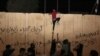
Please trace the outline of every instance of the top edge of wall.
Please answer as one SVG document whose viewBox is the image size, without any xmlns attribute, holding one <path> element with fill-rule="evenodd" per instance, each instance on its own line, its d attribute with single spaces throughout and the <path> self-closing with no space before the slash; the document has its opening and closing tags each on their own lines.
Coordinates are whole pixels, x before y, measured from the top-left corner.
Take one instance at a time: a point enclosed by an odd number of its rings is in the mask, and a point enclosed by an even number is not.
<svg viewBox="0 0 100 56">
<path fill-rule="evenodd" d="M 17 12 L 0 12 L 0 14 L 52 14 L 50 13 L 29 13 Z M 57 14 L 66 15 L 80 15 L 84 16 L 88 15 L 93 16 L 100 16 L 100 15 L 88 14 L 80 14 L 74 13 L 75 14 L 70 13 L 72 14 L 68 13 L 64 14 L 66 13 L 59 13 Z"/>
</svg>

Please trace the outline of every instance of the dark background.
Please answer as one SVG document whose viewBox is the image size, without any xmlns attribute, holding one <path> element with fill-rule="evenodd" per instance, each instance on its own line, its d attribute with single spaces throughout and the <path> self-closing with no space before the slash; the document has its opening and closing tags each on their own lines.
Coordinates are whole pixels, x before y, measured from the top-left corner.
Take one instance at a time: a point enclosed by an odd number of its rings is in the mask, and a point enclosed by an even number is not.
<svg viewBox="0 0 100 56">
<path fill-rule="evenodd" d="M 46 12 L 44 13 L 49 13 L 53 10 L 51 9 L 56 9 L 57 11 L 57 0 L 4 0 L 0 0 L 0 11 L 13 12 L 21 12 L 34 13 L 35 12 L 42 13 Z M 100 14 L 100 7 L 98 7 L 98 13 L 96 13 L 94 12 L 96 5 L 95 7 L 96 0 L 69 0 L 70 2 L 70 10 L 67 9 L 69 9 L 68 4 L 68 0 L 58 0 L 59 1 L 58 4 L 58 12 L 63 13 L 75 13 L 90 14 Z M 46 3 L 43 2 L 47 1 L 46 2 Z"/>
</svg>

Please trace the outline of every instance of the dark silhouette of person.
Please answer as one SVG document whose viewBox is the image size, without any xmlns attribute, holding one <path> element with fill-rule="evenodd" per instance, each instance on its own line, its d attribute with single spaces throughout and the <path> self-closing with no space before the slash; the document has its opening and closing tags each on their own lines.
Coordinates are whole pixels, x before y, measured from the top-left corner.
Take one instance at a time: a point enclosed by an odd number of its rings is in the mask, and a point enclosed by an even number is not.
<svg viewBox="0 0 100 56">
<path fill-rule="evenodd" d="M 61 52 L 62 46 L 60 42 L 57 42 L 56 45 L 56 54 L 55 55 L 57 56 L 61 56 Z"/>
<path fill-rule="evenodd" d="M 13 53 L 15 49 L 12 48 L 11 45 L 6 45 L 6 48 L 3 53 L 3 56 L 12 56 L 12 52 Z"/>
<path fill-rule="evenodd" d="M 69 41 L 68 42 L 68 54 L 69 52 L 68 56 L 71 56 L 71 45 Z"/>
<path fill-rule="evenodd" d="M 70 56 L 74 56 L 73 52 L 70 52 Z"/>
<path fill-rule="evenodd" d="M 52 12 L 51 15 L 52 13 L 52 17 L 53 27 L 53 31 L 54 31 L 56 20 L 58 24 L 60 20 L 60 17 L 57 18 L 57 13 L 55 9 L 54 8 Z"/>
<path fill-rule="evenodd" d="M 31 43 L 30 46 L 27 51 L 28 52 L 28 56 L 35 56 L 35 44 L 33 43 Z"/>
<path fill-rule="evenodd" d="M 50 56 L 55 56 L 56 48 L 56 41 L 57 40 L 53 39 L 51 45 Z"/>
<path fill-rule="evenodd" d="M 20 48 L 19 53 L 19 55 L 17 56 L 26 56 L 26 54 L 25 50 L 26 52 L 25 48 Z"/>
<path fill-rule="evenodd" d="M 83 50 L 83 44 L 79 43 L 74 49 L 74 51 L 78 52 L 77 53 L 77 56 L 82 56 Z"/>
<path fill-rule="evenodd" d="M 95 50 L 91 50 L 90 52 L 90 56 L 98 56 L 98 52 Z"/>
<path fill-rule="evenodd" d="M 66 38 L 64 41 L 63 39 L 62 50 L 62 56 L 70 56 L 70 44 L 68 40 Z"/>
</svg>

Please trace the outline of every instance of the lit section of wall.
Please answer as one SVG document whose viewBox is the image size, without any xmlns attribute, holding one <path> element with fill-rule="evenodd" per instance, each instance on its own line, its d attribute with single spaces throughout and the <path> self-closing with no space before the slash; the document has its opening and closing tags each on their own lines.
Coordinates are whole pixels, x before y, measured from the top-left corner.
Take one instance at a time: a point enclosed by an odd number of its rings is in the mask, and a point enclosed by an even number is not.
<svg viewBox="0 0 100 56">
<path fill-rule="evenodd" d="M 52 36 L 52 24 L 51 15 L 49 14 L 30 13 L 29 14 L 27 13 L 2 13 L 4 12 L 0 13 L 0 56 L 1 56 L 5 48 L 6 44 L 10 44 L 16 49 L 13 55 L 16 56 L 17 56 L 19 52 L 19 48 L 23 47 L 28 48 L 30 43 L 35 42 L 36 46 L 36 50 L 37 56 L 45 54 L 44 53 L 44 49 L 47 56 L 49 56 L 50 51 L 50 47 Z M 64 39 L 68 39 L 71 43 L 71 48 L 75 55 L 75 51 L 74 53 L 73 49 L 77 44 L 78 43 L 83 43 L 84 45 L 83 55 L 85 56 L 89 56 L 89 54 L 90 50 L 94 49 L 98 51 L 99 54 L 100 52 L 100 48 L 99 50 L 100 45 L 99 43 L 100 37 L 99 39 L 100 35 L 100 16 L 94 15 L 89 15 L 73 14 L 59 14 L 61 19 L 59 24 L 56 24 L 54 34 L 54 38 L 57 39 L 57 35 L 58 33 L 58 38 L 62 41 Z M 44 45 L 45 42 L 45 47 Z"/>
</svg>

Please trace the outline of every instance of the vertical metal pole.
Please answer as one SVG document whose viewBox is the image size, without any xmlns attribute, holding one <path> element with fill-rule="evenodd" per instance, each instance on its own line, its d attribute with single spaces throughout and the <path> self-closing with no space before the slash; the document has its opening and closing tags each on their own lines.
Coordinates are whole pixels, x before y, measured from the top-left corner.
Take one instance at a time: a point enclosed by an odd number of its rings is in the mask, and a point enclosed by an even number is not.
<svg viewBox="0 0 100 56">
<path fill-rule="evenodd" d="M 44 13 L 46 13 L 46 0 L 44 0 Z"/>
<path fill-rule="evenodd" d="M 68 0 L 68 13 L 70 13 L 70 0 Z"/>
<path fill-rule="evenodd" d="M 58 11 L 59 1 L 57 0 L 57 13 Z"/>
</svg>

